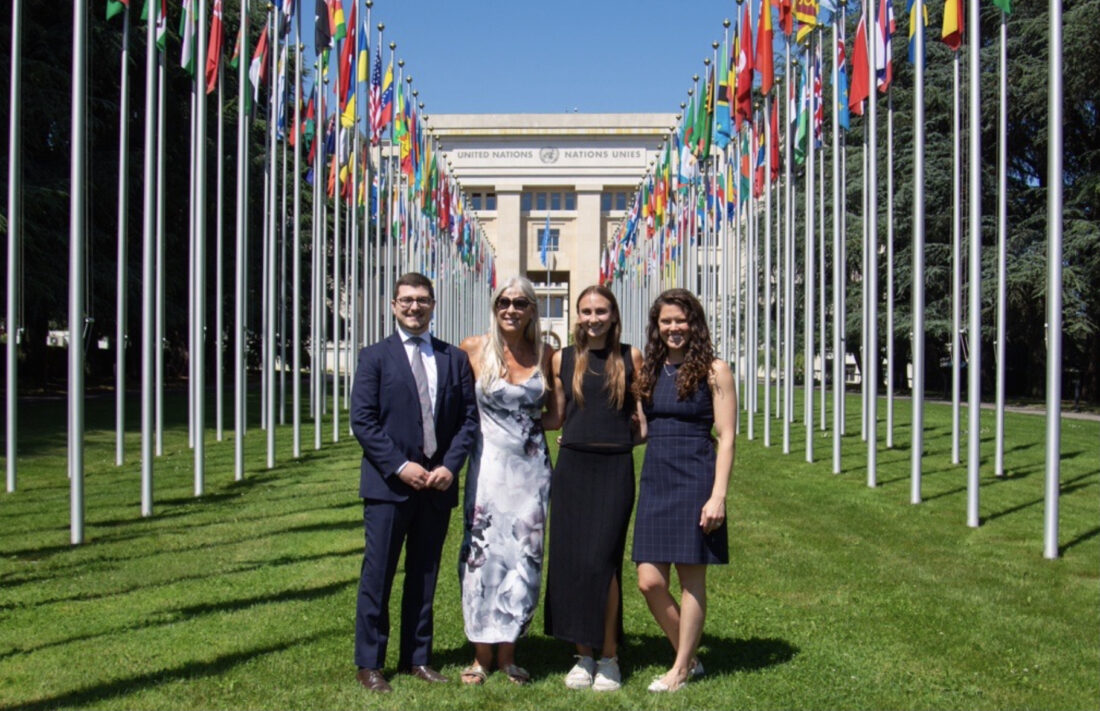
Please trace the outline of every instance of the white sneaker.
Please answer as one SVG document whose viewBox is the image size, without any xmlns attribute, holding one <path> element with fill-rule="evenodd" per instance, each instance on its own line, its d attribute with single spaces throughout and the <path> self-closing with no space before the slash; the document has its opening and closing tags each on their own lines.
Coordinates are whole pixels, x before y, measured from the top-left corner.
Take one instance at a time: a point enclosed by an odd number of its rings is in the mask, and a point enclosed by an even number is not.
<svg viewBox="0 0 1100 711">
<path fill-rule="evenodd" d="M 610 658 L 604 657 L 597 662 L 595 679 L 591 686 L 594 691 L 613 691 L 621 688 L 621 676 L 619 666 L 615 657 Z"/>
<path fill-rule="evenodd" d="M 565 677 L 565 685 L 571 689 L 584 689 L 593 686 L 593 676 L 596 670 L 596 663 L 592 656 L 586 656 L 576 655 L 577 661 Z"/>
</svg>

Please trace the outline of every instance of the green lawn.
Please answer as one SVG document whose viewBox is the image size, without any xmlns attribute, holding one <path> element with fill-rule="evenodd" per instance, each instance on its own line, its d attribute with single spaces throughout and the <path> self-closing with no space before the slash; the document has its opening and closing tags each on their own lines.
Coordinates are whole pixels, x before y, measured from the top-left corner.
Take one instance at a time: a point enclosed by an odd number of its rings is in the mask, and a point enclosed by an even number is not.
<svg viewBox="0 0 1100 711">
<path fill-rule="evenodd" d="M 69 546 L 63 401 L 25 402 L 21 408 L 19 491 L 0 497 L 0 702 L 4 708 L 449 708 L 460 709 L 685 708 L 1099 708 L 1100 662 L 1100 423 L 1064 420 L 1059 561 L 1042 559 L 1044 419 L 1028 415 L 1007 415 L 1007 478 L 992 477 L 993 412 L 983 412 L 982 527 L 966 527 L 966 468 L 950 465 L 947 406 L 928 406 L 923 505 L 909 505 L 908 402 L 899 404 L 895 449 L 880 451 L 879 487 L 867 489 L 856 397 L 850 399 L 843 474 L 830 474 L 830 434 L 819 433 L 816 464 L 803 463 L 803 426 L 793 426 L 792 455 L 782 455 L 777 421 L 770 450 L 760 441 L 740 437 L 729 502 L 732 565 L 711 569 L 709 617 L 701 653 L 709 675 L 675 695 L 649 695 L 647 683 L 671 662 L 671 653 L 634 585 L 632 565 L 625 568 L 624 690 L 605 695 L 565 690 L 561 678 L 572 662 L 569 646 L 541 635 L 541 613 L 517 654 L 536 682 L 521 690 L 496 673 L 483 688 L 432 687 L 409 677 L 396 677 L 391 697 L 370 696 L 354 682 L 352 622 L 362 543 L 356 446 L 348 435 L 336 446 L 326 426 L 323 450 L 290 460 L 290 427 L 279 429 L 278 467 L 264 470 L 264 436 L 255 426 L 247 437 L 248 472 L 243 483 L 232 482 L 233 442 L 208 440 L 207 495 L 192 498 L 192 464 L 178 394 L 167 405 L 175 420 L 166 436 L 166 455 L 156 461 L 155 516 L 141 519 L 138 435 L 129 435 L 126 467 L 114 468 L 112 399 L 90 400 L 86 458 L 86 545 Z M 453 677 L 472 657 L 462 631 L 456 570 L 461 518 L 454 515 L 437 600 L 436 664 Z M 312 447 L 311 427 L 302 440 Z"/>
</svg>

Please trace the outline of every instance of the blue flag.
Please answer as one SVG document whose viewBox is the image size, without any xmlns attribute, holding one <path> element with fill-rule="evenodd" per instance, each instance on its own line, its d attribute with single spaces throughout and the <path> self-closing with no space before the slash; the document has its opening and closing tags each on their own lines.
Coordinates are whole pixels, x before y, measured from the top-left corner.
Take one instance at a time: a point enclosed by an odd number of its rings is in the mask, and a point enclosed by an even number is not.
<svg viewBox="0 0 1100 711">
<path fill-rule="evenodd" d="M 548 252 L 550 237 L 550 221 L 549 212 L 547 212 L 545 225 L 540 242 L 540 261 L 544 267 L 548 265 Z"/>
</svg>

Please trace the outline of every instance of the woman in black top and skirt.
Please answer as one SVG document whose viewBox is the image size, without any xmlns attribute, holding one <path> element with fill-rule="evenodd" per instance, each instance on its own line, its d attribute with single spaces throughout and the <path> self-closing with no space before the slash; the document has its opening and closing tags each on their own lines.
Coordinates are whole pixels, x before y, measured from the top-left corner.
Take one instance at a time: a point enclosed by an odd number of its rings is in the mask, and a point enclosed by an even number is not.
<svg viewBox="0 0 1100 711">
<path fill-rule="evenodd" d="M 631 389 L 642 360 L 640 350 L 620 342 L 621 326 L 617 300 L 608 288 L 596 285 L 584 289 L 578 297 L 574 344 L 554 354 L 552 364 L 559 413 L 563 413 L 561 444 L 551 483 L 549 562 L 545 617 L 546 633 L 576 645 L 578 661 L 564 679 L 568 688 L 608 691 L 620 688 L 621 679 L 617 661 L 617 647 L 622 637 L 621 572 L 628 524 L 634 500 L 633 445 L 644 437 L 644 421 Z"/>
<path fill-rule="evenodd" d="M 702 634 L 706 608 L 706 565 L 729 563 L 725 502 L 734 456 L 736 409 L 736 390 L 729 364 L 715 358 L 703 308 L 694 295 L 682 288 L 663 292 L 650 309 L 644 363 L 635 382 L 635 393 L 642 404 L 648 424 L 648 443 L 642 471 L 633 545 L 633 559 L 638 565 L 638 583 L 651 611 L 677 653 L 672 668 L 648 686 L 650 691 L 676 691 L 691 677 L 703 673 L 695 654 Z M 683 594 L 678 604 L 670 593 L 671 566 L 675 565 Z"/>
</svg>

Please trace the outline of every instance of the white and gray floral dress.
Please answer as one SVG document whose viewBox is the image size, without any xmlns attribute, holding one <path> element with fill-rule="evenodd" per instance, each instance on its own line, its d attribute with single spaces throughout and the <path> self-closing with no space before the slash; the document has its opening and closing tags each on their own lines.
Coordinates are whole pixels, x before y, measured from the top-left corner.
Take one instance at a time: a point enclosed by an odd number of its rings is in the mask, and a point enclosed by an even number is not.
<svg viewBox="0 0 1100 711">
<path fill-rule="evenodd" d="M 526 632 L 538 603 L 543 555 L 545 525 L 552 469 L 540 419 L 545 395 L 542 374 L 538 370 L 522 385 L 499 380 L 486 393 L 479 382 L 475 389 L 481 417 L 480 433 L 467 472 L 464 503 L 464 539 L 460 550 L 459 571 L 466 636 L 470 641 L 481 643 L 511 643 Z"/>
</svg>

